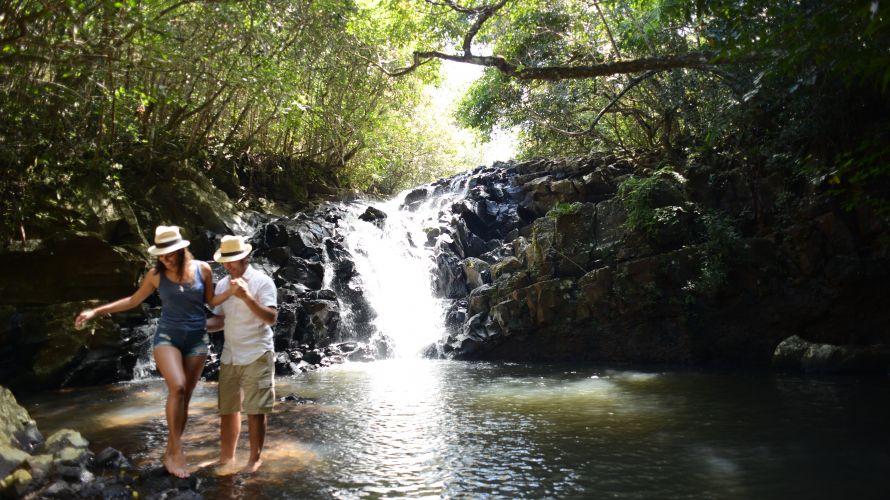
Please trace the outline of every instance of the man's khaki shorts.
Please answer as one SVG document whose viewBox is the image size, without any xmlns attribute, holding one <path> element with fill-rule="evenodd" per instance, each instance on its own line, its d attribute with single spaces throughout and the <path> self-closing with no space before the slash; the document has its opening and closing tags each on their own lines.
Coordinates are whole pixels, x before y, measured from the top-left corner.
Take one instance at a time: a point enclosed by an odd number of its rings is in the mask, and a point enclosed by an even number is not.
<svg viewBox="0 0 890 500">
<path fill-rule="evenodd" d="M 220 415 L 232 414 L 241 411 L 249 415 L 271 414 L 275 398 L 274 385 L 274 356 L 271 351 L 267 351 L 251 364 L 243 365 L 221 364 L 220 368 L 218 389 L 219 393 L 218 403 Z"/>
</svg>

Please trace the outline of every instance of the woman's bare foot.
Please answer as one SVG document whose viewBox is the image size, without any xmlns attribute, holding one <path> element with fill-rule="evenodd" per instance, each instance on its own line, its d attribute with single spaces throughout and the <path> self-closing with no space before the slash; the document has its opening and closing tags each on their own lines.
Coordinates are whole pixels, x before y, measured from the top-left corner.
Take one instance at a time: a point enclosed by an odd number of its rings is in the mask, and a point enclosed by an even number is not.
<svg viewBox="0 0 890 500">
<path fill-rule="evenodd" d="M 254 461 L 249 461 L 242 471 L 244 473 L 248 473 L 248 474 L 256 472 L 262 464 L 262 459 L 258 459 Z"/>
<path fill-rule="evenodd" d="M 168 473 L 179 478 L 189 478 L 189 473 L 187 468 L 184 454 L 181 453 L 177 454 L 164 454 L 163 464 Z"/>
</svg>

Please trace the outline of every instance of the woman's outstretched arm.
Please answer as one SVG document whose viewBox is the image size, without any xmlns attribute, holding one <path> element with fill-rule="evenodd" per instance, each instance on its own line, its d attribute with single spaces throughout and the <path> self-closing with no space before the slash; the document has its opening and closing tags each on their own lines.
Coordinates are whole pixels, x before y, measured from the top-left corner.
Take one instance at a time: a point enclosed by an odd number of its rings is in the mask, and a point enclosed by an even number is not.
<svg viewBox="0 0 890 500">
<path fill-rule="evenodd" d="M 88 321 L 92 319 L 98 315 L 114 313 L 131 309 L 139 305 L 153 292 L 159 287 L 159 276 L 156 270 L 152 269 L 144 276 L 140 286 L 132 295 L 120 299 L 91 309 L 86 309 L 80 312 L 74 321 L 75 327 L 80 328 Z"/>
</svg>

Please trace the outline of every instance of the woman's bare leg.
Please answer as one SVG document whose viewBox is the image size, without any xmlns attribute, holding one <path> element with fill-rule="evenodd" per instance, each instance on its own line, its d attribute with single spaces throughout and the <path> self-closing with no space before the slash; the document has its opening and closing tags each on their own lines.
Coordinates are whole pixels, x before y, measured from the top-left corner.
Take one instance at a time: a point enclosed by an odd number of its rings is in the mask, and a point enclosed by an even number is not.
<svg viewBox="0 0 890 500">
<path fill-rule="evenodd" d="M 200 379 L 205 363 L 207 356 L 191 356 L 183 358 L 183 366 L 185 377 L 185 411 L 180 434 L 184 436 L 184 433 L 188 418 L 188 412 L 190 400 L 197 383 Z"/>
<path fill-rule="evenodd" d="M 163 461 L 164 466 L 170 474 L 184 479 L 189 476 L 183 451 L 181 439 L 186 417 L 186 379 L 181 352 L 176 347 L 163 345 L 155 347 L 153 352 L 157 366 L 167 385 L 168 393 L 165 409 L 168 429 L 168 441 Z"/>
</svg>

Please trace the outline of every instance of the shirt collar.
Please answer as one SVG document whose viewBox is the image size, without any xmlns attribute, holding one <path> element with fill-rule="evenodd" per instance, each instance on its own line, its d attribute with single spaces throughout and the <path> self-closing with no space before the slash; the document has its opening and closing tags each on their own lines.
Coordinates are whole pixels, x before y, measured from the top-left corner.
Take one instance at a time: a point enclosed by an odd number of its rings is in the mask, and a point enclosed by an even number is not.
<svg viewBox="0 0 890 500">
<path fill-rule="evenodd" d="M 251 265 L 249 264 L 248 264 L 242 276 L 244 280 L 249 282 L 253 276 L 255 272 Z"/>
</svg>

